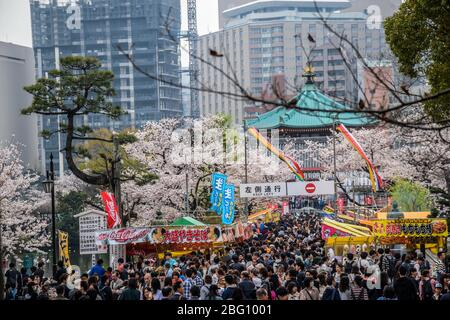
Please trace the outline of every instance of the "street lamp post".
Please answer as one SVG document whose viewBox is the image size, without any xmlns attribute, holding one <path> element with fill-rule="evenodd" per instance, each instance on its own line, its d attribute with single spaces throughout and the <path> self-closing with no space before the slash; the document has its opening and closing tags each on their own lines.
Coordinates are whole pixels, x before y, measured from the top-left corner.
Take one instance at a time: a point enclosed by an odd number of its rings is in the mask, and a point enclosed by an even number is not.
<svg viewBox="0 0 450 320">
<path fill-rule="evenodd" d="M 52 260 L 52 267 L 53 277 L 57 276 L 56 275 L 57 263 L 57 253 L 56 230 L 56 224 L 55 201 L 55 193 L 54 182 L 55 180 L 53 158 L 53 154 L 50 154 L 50 171 L 47 170 L 47 179 L 43 183 L 44 191 L 51 194 L 51 205 L 52 227 L 52 245 L 53 249 Z"/>
</svg>

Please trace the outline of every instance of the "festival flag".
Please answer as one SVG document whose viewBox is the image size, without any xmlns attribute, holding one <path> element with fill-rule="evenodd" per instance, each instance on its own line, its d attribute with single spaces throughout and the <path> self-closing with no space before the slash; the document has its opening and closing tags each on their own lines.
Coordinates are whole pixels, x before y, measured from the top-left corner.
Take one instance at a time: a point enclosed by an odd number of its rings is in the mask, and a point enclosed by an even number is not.
<svg viewBox="0 0 450 320">
<path fill-rule="evenodd" d="M 63 261 L 64 265 L 66 268 L 71 266 L 69 252 L 69 244 L 68 240 L 69 236 L 68 233 L 58 230 L 59 254 L 59 260 Z"/>
<path fill-rule="evenodd" d="M 373 191 L 376 192 L 382 188 L 383 182 L 381 177 L 375 167 L 369 159 L 364 151 L 361 146 L 354 137 L 342 123 L 336 129 L 341 132 L 344 136 L 360 155 L 365 161 L 366 161 L 369 173 Z"/>
<path fill-rule="evenodd" d="M 214 173 L 212 176 L 212 190 L 210 198 L 210 201 L 212 205 L 211 210 L 215 212 L 219 215 L 221 215 L 222 205 L 223 192 L 226 184 L 227 178 L 227 176 L 223 174 L 219 173 Z"/>
<path fill-rule="evenodd" d="M 331 207 L 327 205 L 327 206 L 324 207 L 323 210 L 325 213 L 330 214 L 334 214 L 334 209 Z"/>
<path fill-rule="evenodd" d="M 222 210 L 222 223 L 226 225 L 229 225 L 233 223 L 235 210 L 234 205 L 235 207 L 235 186 L 232 184 L 226 184 L 224 187 L 223 196 L 222 207 L 221 212 Z"/>
<path fill-rule="evenodd" d="M 262 144 L 288 166 L 291 171 L 296 175 L 297 179 L 301 181 L 305 181 L 305 176 L 301 168 L 297 162 L 289 156 L 285 154 L 274 146 L 263 136 L 261 134 L 256 128 L 249 128 L 248 131 L 253 137 Z"/>
<path fill-rule="evenodd" d="M 122 223 L 117 204 L 113 194 L 108 192 L 101 192 L 101 194 L 105 208 L 106 213 L 107 211 L 108 217 L 107 219 L 108 229 L 112 229 L 116 227 L 120 227 Z"/>
</svg>

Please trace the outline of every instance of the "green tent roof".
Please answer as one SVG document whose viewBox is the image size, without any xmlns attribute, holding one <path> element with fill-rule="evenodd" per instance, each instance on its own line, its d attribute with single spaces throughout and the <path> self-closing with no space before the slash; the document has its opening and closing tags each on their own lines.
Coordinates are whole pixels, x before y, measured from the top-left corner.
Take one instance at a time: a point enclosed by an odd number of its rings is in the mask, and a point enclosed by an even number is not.
<svg viewBox="0 0 450 320">
<path fill-rule="evenodd" d="M 202 223 L 203 222 L 197 220 L 190 217 L 181 217 L 177 219 L 170 225 L 173 226 L 206 226 L 206 224 Z"/>
<path fill-rule="evenodd" d="M 338 122 L 350 127 L 359 127 L 374 123 L 374 121 L 357 113 L 346 112 L 344 113 L 333 113 L 329 111 L 338 110 L 353 110 L 319 91 L 313 83 L 305 85 L 301 91 L 292 101 L 297 101 L 295 106 L 290 107 L 280 106 L 272 110 L 257 117 L 256 119 L 246 120 L 246 126 L 261 129 L 294 128 L 312 128 L 329 127 L 333 125 L 335 114 Z M 318 111 L 311 111 L 307 109 L 313 109 Z"/>
</svg>

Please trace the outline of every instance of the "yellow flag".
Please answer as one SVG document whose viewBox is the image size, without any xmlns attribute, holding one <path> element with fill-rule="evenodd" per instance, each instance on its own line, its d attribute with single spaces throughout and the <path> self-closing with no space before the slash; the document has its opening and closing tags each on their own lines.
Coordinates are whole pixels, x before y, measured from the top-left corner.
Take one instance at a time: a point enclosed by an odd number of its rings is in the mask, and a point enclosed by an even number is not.
<svg viewBox="0 0 450 320">
<path fill-rule="evenodd" d="M 64 262 L 64 265 L 67 269 L 67 267 L 71 266 L 69 254 L 69 243 L 68 239 L 69 237 L 68 233 L 58 230 L 59 248 L 59 259 Z"/>
</svg>

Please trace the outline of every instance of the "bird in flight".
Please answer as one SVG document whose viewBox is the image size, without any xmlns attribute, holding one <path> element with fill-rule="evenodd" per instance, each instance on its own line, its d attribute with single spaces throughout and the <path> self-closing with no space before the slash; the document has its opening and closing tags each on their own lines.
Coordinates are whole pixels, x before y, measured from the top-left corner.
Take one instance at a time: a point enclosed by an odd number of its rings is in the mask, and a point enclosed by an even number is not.
<svg viewBox="0 0 450 320">
<path fill-rule="evenodd" d="M 216 57 L 223 57 L 224 55 L 220 53 L 219 54 L 216 50 L 210 49 L 209 48 L 210 55 Z"/>
</svg>

